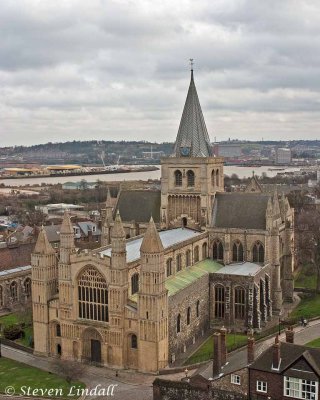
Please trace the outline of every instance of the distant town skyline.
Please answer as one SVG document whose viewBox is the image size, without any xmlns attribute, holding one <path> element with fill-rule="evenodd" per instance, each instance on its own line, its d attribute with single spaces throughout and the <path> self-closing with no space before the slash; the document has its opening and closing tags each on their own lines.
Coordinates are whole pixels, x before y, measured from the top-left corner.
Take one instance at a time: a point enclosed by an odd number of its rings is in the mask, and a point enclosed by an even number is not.
<svg viewBox="0 0 320 400">
<path fill-rule="evenodd" d="M 71 0 L 57 4 L 50 1 L 22 0 L 15 2 L 3 0 L 0 5 L 0 22 L 2 29 L 2 38 L 0 46 L 0 126 L 1 146 L 24 145 L 77 140 L 142 140 L 160 142 L 173 142 L 176 137 L 190 79 L 189 59 L 194 58 L 195 82 L 211 141 L 218 140 L 291 140 L 319 138 L 320 68 L 320 4 L 315 0 L 290 0 L 259 2 L 244 0 L 231 0 L 167 1 L 121 0 L 115 1 L 93 0 L 89 3 L 82 0 Z"/>
</svg>

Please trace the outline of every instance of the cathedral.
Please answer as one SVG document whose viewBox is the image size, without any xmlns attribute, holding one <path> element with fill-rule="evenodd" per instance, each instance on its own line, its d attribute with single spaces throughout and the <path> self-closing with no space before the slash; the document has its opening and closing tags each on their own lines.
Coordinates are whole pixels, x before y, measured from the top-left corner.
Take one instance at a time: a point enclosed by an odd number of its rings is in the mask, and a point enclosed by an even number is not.
<svg viewBox="0 0 320 400">
<path fill-rule="evenodd" d="M 278 320 L 284 302 L 291 302 L 293 294 L 293 212 L 286 198 L 275 193 L 271 196 L 263 192 L 254 176 L 244 193 L 224 193 L 223 158 L 213 157 L 209 137 L 198 97 L 192 70 L 191 80 L 172 156 L 161 160 L 161 192 L 128 193 L 129 203 L 121 193 L 114 208 L 108 195 L 102 221 L 102 247 L 94 250 L 80 250 L 75 247 L 73 226 L 66 211 L 60 231 L 60 253 L 58 257 L 48 241 L 44 228 L 40 233 L 32 257 L 32 298 L 34 326 L 34 353 L 41 355 L 57 356 L 67 360 L 75 360 L 116 368 L 126 368 L 146 372 L 156 372 L 171 365 L 193 344 L 200 341 L 207 331 L 223 326 L 232 331 L 259 331 Z M 134 235 L 134 228 L 140 226 L 138 237 Z M 122 214 L 129 223 L 122 222 Z"/>
</svg>

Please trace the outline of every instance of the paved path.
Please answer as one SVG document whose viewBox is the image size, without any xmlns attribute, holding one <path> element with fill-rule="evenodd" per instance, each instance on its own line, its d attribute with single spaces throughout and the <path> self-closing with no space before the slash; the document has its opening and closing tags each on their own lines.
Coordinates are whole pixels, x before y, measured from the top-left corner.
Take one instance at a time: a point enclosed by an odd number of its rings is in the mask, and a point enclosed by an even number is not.
<svg viewBox="0 0 320 400">
<path fill-rule="evenodd" d="M 100 388 L 108 388 L 109 385 L 115 385 L 113 399 L 118 400 L 152 400 L 152 383 L 155 379 L 155 375 L 145 374 L 129 371 L 119 371 L 116 378 L 114 370 L 107 368 L 101 368 L 90 366 L 86 366 L 85 374 L 82 379 L 89 388 L 95 388 L 98 384 Z M 10 347 L 3 345 L 1 346 L 2 356 L 28 364 L 47 371 L 52 371 L 52 360 L 47 358 L 38 357 Z M 307 327 L 295 327 L 295 343 L 299 344 L 303 344 L 320 337 L 320 319 L 315 321 L 311 321 Z M 274 342 L 274 338 L 272 337 L 256 344 L 256 357 Z M 244 357 L 246 360 L 246 348 L 231 354 L 230 359 L 238 360 Z M 182 373 L 160 376 L 165 379 L 175 380 L 179 380 L 185 375 Z M 100 396 L 92 395 L 85 398 L 88 399 L 110 399 L 110 396 Z M 285 341 L 285 336 L 283 332 L 279 338 Z"/>
</svg>

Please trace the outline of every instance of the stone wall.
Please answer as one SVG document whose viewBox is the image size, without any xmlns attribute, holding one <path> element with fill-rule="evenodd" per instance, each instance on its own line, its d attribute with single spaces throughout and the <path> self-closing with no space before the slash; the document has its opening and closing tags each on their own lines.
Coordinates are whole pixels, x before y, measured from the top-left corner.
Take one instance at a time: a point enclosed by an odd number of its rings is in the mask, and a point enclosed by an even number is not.
<svg viewBox="0 0 320 400">
<path fill-rule="evenodd" d="M 198 337 L 203 335 L 204 331 L 208 328 L 209 324 L 209 275 L 204 275 L 195 282 L 179 292 L 175 295 L 169 297 L 169 360 L 171 363 L 178 354 L 183 352 L 191 345 L 195 342 Z M 179 333 L 177 333 L 177 318 L 179 313 L 181 316 L 181 328 Z M 189 306 L 191 311 L 190 324 L 187 326 L 187 312 Z M 199 300 L 199 315 L 197 318 L 197 303 Z"/>
<path fill-rule="evenodd" d="M 216 389 L 212 389 L 210 386 L 205 389 L 200 387 L 196 387 L 191 385 L 187 382 L 173 381 L 169 381 L 158 379 L 156 379 L 153 384 L 153 400 L 244 400 L 248 397 L 239 393 L 234 393 L 227 391 Z"/>
<path fill-rule="evenodd" d="M 215 389 L 213 390 L 217 389 L 226 391 L 231 390 L 235 392 L 240 393 L 246 396 L 249 390 L 248 385 L 248 368 L 244 368 L 233 372 L 234 375 L 238 375 L 240 378 L 240 384 L 235 384 L 231 382 L 231 375 L 233 374 L 229 374 L 218 379 L 212 382 L 212 387 Z"/>
</svg>

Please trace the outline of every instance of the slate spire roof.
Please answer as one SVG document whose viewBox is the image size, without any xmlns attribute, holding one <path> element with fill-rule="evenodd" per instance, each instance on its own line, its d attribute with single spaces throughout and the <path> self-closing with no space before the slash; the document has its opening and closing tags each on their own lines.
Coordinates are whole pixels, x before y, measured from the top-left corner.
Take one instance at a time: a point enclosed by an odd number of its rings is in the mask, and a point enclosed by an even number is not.
<svg viewBox="0 0 320 400">
<path fill-rule="evenodd" d="M 210 140 L 201 108 L 195 84 L 194 82 L 193 69 L 191 71 L 191 79 L 187 96 L 176 140 L 174 151 L 174 156 L 179 157 L 183 156 L 183 155 L 191 157 L 207 157 L 211 156 L 211 147 Z M 189 153 L 183 153 L 183 149 L 189 149 Z"/>
<path fill-rule="evenodd" d="M 163 251 L 164 249 L 162 242 L 152 217 L 151 218 L 149 224 L 144 236 L 140 249 L 141 252 L 148 253 L 159 253 Z"/>
<path fill-rule="evenodd" d="M 54 254 L 55 252 L 50 243 L 47 237 L 46 232 L 43 227 L 42 227 L 39 233 L 36 244 L 34 249 L 34 253 L 41 254 L 46 254 L 44 255 L 50 254 Z"/>
</svg>

